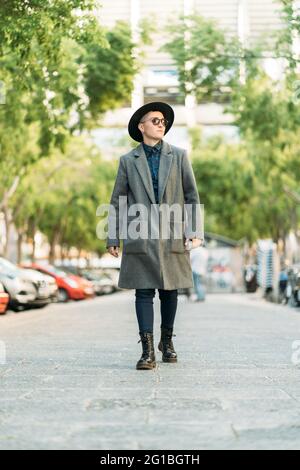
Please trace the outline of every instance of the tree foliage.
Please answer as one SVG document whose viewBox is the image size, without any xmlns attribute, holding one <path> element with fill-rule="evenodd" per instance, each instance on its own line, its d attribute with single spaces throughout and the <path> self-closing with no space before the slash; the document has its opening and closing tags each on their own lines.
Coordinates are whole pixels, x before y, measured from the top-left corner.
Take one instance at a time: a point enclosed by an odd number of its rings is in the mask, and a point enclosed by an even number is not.
<svg viewBox="0 0 300 470">
<path fill-rule="evenodd" d="M 214 102 L 216 97 L 225 103 L 225 111 L 231 114 L 240 136 L 239 143 L 228 143 L 217 137 L 204 142 L 195 130 L 192 158 L 201 200 L 205 207 L 206 230 L 215 231 L 237 239 L 245 237 L 252 241 L 259 237 L 284 238 L 291 229 L 297 230 L 299 226 L 299 162 L 299 96 L 300 82 L 291 48 L 295 31 L 300 32 L 300 14 L 294 9 L 291 1 L 281 0 L 282 14 L 286 26 L 278 33 L 273 52 L 279 58 L 286 57 L 284 73 L 279 80 L 272 79 L 266 72 L 263 62 L 264 51 L 269 50 L 269 44 L 259 43 L 248 49 L 243 48 L 233 36 L 211 21 L 196 15 L 192 17 L 181 17 L 180 21 L 169 25 L 170 39 L 163 49 L 170 52 L 178 68 L 180 85 L 183 92 L 194 94 L 199 104 L 207 101 Z M 242 80 L 240 73 L 242 67 L 245 73 Z"/>
<path fill-rule="evenodd" d="M 185 94 L 189 93 L 193 94 L 200 104 L 203 100 L 210 99 L 217 96 L 221 97 L 233 87 L 238 77 L 240 48 L 239 43 L 236 39 L 227 35 L 213 20 L 209 20 L 197 15 L 192 16 L 181 16 L 179 20 L 167 26 L 170 39 L 161 49 L 170 53 L 176 64 L 179 76 L 179 80 L 181 91 Z"/>
</svg>

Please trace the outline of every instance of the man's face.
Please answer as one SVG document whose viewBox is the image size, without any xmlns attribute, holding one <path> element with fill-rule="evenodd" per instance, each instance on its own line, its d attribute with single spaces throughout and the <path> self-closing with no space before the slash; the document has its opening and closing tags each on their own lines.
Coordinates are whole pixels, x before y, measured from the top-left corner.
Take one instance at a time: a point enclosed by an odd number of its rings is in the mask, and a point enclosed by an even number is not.
<svg viewBox="0 0 300 470">
<path fill-rule="evenodd" d="M 165 133 L 165 127 L 161 122 L 157 125 L 153 124 L 152 119 L 155 118 L 164 119 L 164 115 L 161 112 L 157 111 L 152 111 L 142 117 L 141 121 L 138 126 L 143 135 L 147 137 L 147 138 L 159 140 L 162 139 Z"/>
</svg>

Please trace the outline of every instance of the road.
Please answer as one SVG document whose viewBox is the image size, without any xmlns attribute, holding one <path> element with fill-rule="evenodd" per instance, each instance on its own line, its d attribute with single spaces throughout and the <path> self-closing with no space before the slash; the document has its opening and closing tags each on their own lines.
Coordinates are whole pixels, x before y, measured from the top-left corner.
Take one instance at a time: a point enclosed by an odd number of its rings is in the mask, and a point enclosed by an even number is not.
<svg viewBox="0 0 300 470">
<path fill-rule="evenodd" d="M 11 312 L 0 318 L 0 339 L 2 363 L 0 367 L 0 449 L 158 449 L 183 450 L 212 449 L 300 449 L 300 367 L 295 360 L 298 351 L 293 351 L 293 343 L 300 340 L 300 310 L 267 303 L 256 296 L 238 294 L 210 295 L 205 303 L 193 303 L 180 296 L 174 342 L 179 358 L 178 364 L 165 364 L 161 362 L 161 354 L 157 352 L 158 366 L 154 371 L 135 371 L 135 365 L 141 353 L 134 307 L 134 291 L 123 291 L 117 294 L 83 302 L 49 306 L 43 310 L 36 310 L 15 314 Z M 155 328 L 157 345 L 159 329 L 159 300 L 156 294 L 155 305 L 156 311 Z"/>
</svg>

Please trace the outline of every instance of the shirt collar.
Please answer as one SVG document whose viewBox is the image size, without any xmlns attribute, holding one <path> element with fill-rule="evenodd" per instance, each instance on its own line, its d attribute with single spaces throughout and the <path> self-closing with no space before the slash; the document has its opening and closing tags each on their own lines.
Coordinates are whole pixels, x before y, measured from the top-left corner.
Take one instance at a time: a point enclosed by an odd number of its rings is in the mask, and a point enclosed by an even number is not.
<svg viewBox="0 0 300 470">
<path fill-rule="evenodd" d="M 143 145 L 144 149 L 146 152 L 159 151 L 161 150 L 162 142 L 161 140 L 158 142 L 153 146 L 149 146 L 151 145 L 145 144 L 143 141 Z"/>
</svg>

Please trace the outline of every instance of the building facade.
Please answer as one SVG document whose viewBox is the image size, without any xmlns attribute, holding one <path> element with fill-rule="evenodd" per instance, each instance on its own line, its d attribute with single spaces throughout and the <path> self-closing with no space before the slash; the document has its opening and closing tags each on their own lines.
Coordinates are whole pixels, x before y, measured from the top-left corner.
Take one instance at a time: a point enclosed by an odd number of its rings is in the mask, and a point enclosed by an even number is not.
<svg viewBox="0 0 300 470">
<path fill-rule="evenodd" d="M 237 131 L 232 125 L 232 116 L 223 113 L 223 105 L 216 103 L 204 103 L 197 106 L 191 97 L 180 96 L 176 66 L 168 53 L 158 50 L 167 40 L 165 26 L 182 14 L 198 14 L 215 20 L 232 35 L 238 36 L 244 44 L 253 44 L 263 36 L 270 35 L 276 30 L 282 28 L 282 22 L 280 12 L 280 3 L 276 0 L 146 0 L 101 0 L 101 6 L 98 12 L 99 21 L 104 26 L 113 27 L 116 21 L 123 20 L 131 24 L 133 39 L 138 40 L 137 26 L 142 19 L 154 20 L 159 32 L 153 35 L 153 44 L 144 48 L 146 55 L 143 69 L 140 75 L 136 77 L 134 91 L 132 95 L 131 103 L 119 110 L 107 113 L 104 123 L 105 127 L 95 133 L 96 139 L 109 146 L 109 142 L 117 135 L 121 137 L 126 135 L 126 126 L 133 111 L 143 104 L 152 101 L 165 101 L 174 106 L 176 117 L 176 122 L 169 134 L 170 141 L 180 146 L 188 146 L 187 128 L 196 125 L 202 125 L 203 133 L 208 136 L 220 132 L 232 139 L 236 137 Z M 278 73 L 278 63 L 270 58 L 265 61 L 271 72 Z"/>
</svg>

